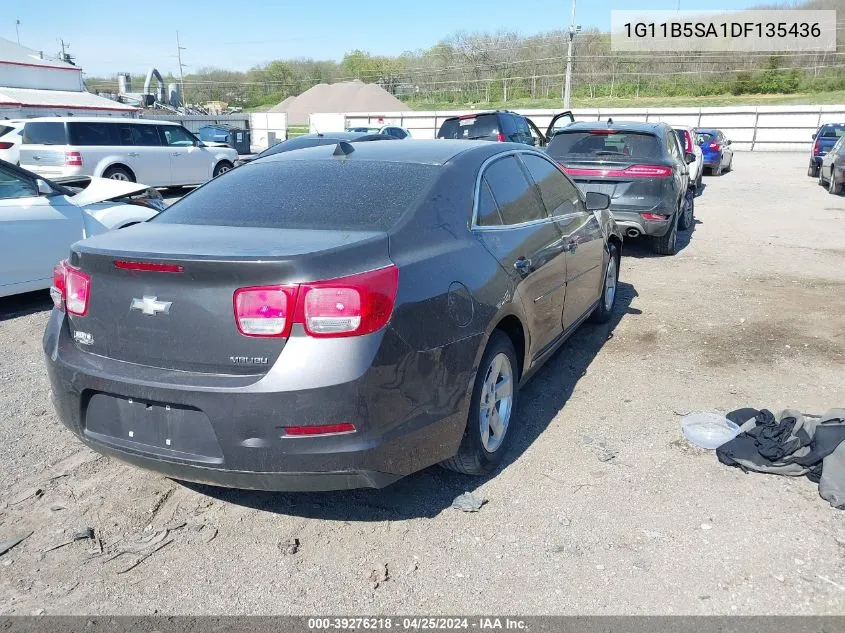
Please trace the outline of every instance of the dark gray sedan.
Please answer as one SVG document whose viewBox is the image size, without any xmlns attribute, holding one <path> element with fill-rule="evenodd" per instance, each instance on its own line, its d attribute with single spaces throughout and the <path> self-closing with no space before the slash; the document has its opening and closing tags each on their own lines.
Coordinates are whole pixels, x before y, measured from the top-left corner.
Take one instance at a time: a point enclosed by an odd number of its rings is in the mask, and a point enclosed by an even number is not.
<svg viewBox="0 0 845 633">
<path fill-rule="evenodd" d="M 827 187 L 829 193 L 833 195 L 839 195 L 845 182 L 845 135 L 837 141 L 824 157 L 819 167 L 818 176 L 819 185 Z"/>
<path fill-rule="evenodd" d="M 69 259 L 56 267 L 52 292 L 55 304 L 43 341 L 55 407 L 65 425 L 95 450 L 178 479 L 242 488 L 277 490 L 318 490 L 384 486 L 436 462 L 466 474 L 487 474 L 498 465 L 520 423 L 516 412 L 518 389 L 585 319 L 606 322 L 614 309 L 622 239 L 608 211 L 607 195 L 583 195 L 547 156 L 525 145 L 454 141 L 416 141 L 412 143 L 346 143 L 279 154 L 235 169 L 190 193 L 151 222 L 73 245 Z"/>
</svg>

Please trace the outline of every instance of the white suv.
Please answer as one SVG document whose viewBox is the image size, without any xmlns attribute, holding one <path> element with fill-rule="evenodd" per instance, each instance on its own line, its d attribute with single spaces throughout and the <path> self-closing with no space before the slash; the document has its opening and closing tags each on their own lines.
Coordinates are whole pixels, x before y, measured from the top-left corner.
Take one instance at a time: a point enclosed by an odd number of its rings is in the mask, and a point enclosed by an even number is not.
<svg viewBox="0 0 845 633">
<path fill-rule="evenodd" d="M 236 150 L 226 147 L 208 147 L 181 125 L 173 122 L 137 119 L 80 117 L 66 118 L 50 117 L 27 120 L 24 127 L 22 143 L 20 147 L 20 165 L 40 175 L 51 177 L 86 175 L 138 182 L 157 187 L 198 185 L 232 168 L 238 157 Z"/>
</svg>

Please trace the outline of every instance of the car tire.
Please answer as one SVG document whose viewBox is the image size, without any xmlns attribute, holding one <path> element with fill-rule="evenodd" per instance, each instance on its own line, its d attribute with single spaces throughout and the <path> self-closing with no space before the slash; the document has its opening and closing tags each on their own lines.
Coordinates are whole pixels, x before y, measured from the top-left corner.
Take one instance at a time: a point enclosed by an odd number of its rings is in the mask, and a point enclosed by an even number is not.
<svg viewBox="0 0 845 633">
<path fill-rule="evenodd" d="M 501 331 L 495 330 L 491 336 L 479 366 L 474 384 L 466 428 L 457 454 L 441 463 L 442 467 L 467 475 L 484 475 L 490 473 L 498 466 L 507 450 L 512 434 L 513 419 L 517 401 L 518 365 L 514 347 L 509 337 Z M 498 419 L 499 433 L 495 433 L 490 423 L 492 419 Z"/>
<path fill-rule="evenodd" d="M 718 177 L 722 175 L 722 171 L 723 171 L 722 167 L 721 162 L 720 163 L 712 168 L 712 175 Z"/>
<path fill-rule="evenodd" d="M 684 210 L 678 221 L 680 230 L 688 230 L 694 225 L 694 205 L 695 199 L 694 192 L 690 189 L 687 190 L 684 201 Z"/>
<path fill-rule="evenodd" d="M 609 255 L 608 262 L 603 280 L 602 293 L 599 299 L 599 304 L 590 316 L 591 323 L 602 324 L 609 322 L 612 318 L 615 305 L 618 287 L 618 277 L 620 265 L 620 255 L 617 246 L 612 243 L 608 244 Z"/>
<path fill-rule="evenodd" d="M 105 170 L 102 177 L 104 178 L 127 182 L 136 182 L 135 176 L 128 169 L 118 166 L 113 166 Z"/>
<path fill-rule="evenodd" d="M 830 177 L 828 181 L 828 192 L 832 195 L 840 195 L 842 188 L 842 183 L 837 183 L 832 167 Z"/>
<path fill-rule="evenodd" d="M 808 168 L 808 177 L 812 177 L 814 178 L 818 176 L 819 172 L 819 168 L 815 163 L 811 163 Z"/>
<path fill-rule="evenodd" d="M 818 185 L 821 186 L 826 186 L 827 184 L 824 178 L 822 166 L 820 166 L 818 170 Z"/>
<path fill-rule="evenodd" d="M 726 173 L 732 171 L 732 165 L 733 155 L 731 155 L 731 157 L 727 166 L 725 167 L 724 172 Z"/>
<path fill-rule="evenodd" d="M 678 238 L 678 222 L 680 211 L 677 211 L 673 217 L 670 229 L 662 236 L 651 238 L 651 244 L 653 252 L 660 255 L 668 256 L 675 255 L 678 251 L 677 236 Z"/>
<path fill-rule="evenodd" d="M 228 161 L 220 161 L 215 167 L 213 173 L 213 177 L 215 178 L 222 174 L 227 172 L 233 169 L 233 164 Z"/>
</svg>

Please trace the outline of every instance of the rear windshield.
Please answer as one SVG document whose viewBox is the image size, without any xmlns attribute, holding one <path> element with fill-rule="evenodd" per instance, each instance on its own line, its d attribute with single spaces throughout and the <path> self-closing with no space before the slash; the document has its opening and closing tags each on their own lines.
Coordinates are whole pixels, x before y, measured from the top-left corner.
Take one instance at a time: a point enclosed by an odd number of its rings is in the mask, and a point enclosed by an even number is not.
<svg viewBox="0 0 845 633">
<path fill-rule="evenodd" d="M 698 132 L 697 135 L 697 144 L 705 144 L 713 142 L 717 140 L 716 134 L 704 132 Z"/>
<path fill-rule="evenodd" d="M 211 181 L 173 205 L 156 217 L 153 221 L 175 224 L 297 229 L 356 230 L 385 230 L 391 227 L 435 181 L 440 167 L 429 165 L 353 160 L 276 160 L 252 162 Z"/>
<path fill-rule="evenodd" d="M 445 120 L 438 133 L 438 138 L 468 140 L 495 137 L 499 133 L 496 114 L 489 114 L 460 119 L 456 118 Z"/>
<path fill-rule="evenodd" d="M 276 154 L 294 150 L 313 147 L 337 142 L 337 140 L 314 137 L 298 137 L 273 145 L 256 156 L 256 159 Z"/>
<path fill-rule="evenodd" d="M 609 133 L 604 130 L 594 131 L 564 131 L 555 135 L 549 143 L 547 152 L 553 156 L 576 155 L 594 157 L 601 157 L 628 156 L 638 158 L 658 158 L 662 156 L 661 145 L 658 138 L 652 134 L 622 131 Z"/>
<path fill-rule="evenodd" d="M 819 137 L 832 138 L 837 138 L 845 135 L 845 125 L 837 124 L 829 124 L 822 126 L 818 134 Z"/>
<path fill-rule="evenodd" d="M 66 145 L 67 143 L 65 128 L 65 124 L 61 122 L 27 122 L 24 127 L 23 144 Z"/>
</svg>

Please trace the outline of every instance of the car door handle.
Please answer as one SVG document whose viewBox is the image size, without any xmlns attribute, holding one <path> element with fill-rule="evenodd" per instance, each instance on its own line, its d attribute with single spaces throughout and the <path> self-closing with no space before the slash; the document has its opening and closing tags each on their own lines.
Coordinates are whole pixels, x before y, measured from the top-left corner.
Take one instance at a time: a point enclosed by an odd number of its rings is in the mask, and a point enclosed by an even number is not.
<svg viewBox="0 0 845 633">
<path fill-rule="evenodd" d="M 127 154 L 129 155 L 127 156 L 132 157 L 138 157 L 139 155 L 139 153 L 137 152 L 131 152 Z"/>
<path fill-rule="evenodd" d="M 175 156 L 180 156 L 183 154 L 180 152 L 173 152 L 172 155 Z"/>
<path fill-rule="evenodd" d="M 514 267 L 521 276 L 525 277 L 529 274 L 534 271 L 532 260 L 524 257 L 520 257 L 514 262 Z"/>
</svg>

